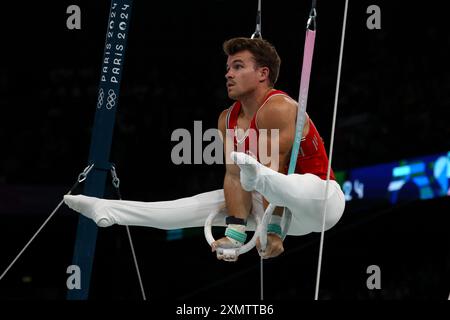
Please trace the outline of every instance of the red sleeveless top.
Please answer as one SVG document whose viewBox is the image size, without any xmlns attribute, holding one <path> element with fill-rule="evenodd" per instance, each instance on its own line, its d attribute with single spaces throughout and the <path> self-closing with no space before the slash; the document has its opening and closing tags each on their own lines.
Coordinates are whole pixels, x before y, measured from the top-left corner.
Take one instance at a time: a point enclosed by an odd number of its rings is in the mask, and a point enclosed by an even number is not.
<svg viewBox="0 0 450 320">
<path fill-rule="evenodd" d="M 309 173 L 317 176 L 324 180 L 326 179 L 328 166 L 328 160 L 323 141 L 311 119 L 309 119 L 309 130 L 306 136 L 302 137 L 296 165 L 295 173 L 302 174 Z M 226 129 L 234 129 L 234 151 L 244 152 L 250 154 L 259 160 L 258 153 L 258 145 L 259 131 L 256 124 L 257 111 L 250 123 L 248 130 L 244 133 L 237 125 L 238 117 L 241 110 L 241 103 L 237 100 L 228 110 L 226 121 Z M 272 90 L 266 97 L 263 103 L 258 110 L 272 97 L 278 95 L 289 96 L 281 90 Z M 335 180 L 334 172 L 331 168 L 330 177 L 331 180 Z M 288 172 L 288 164 L 284 169 Z M 238 131 L 240 134 L 238 137 Z"/>
</svg>

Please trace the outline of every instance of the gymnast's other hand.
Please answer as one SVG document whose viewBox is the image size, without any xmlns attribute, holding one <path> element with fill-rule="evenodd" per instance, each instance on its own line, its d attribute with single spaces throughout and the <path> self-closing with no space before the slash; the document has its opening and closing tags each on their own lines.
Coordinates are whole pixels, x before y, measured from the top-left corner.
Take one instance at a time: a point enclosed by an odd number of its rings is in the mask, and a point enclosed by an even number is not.
<svg viewBox="0 0 450 320">
<path fill-rule="evenodd" d="M 282 253 L 284 252 L 283 242 L 282 240 L 278 235 L 274 234 L 268 234 L 267 237 L 267 242 L 266 249 L 262 253 L 259 237 L 257 238 L 256 243 L 257 250 L 264 259 L 273 258 L 278 256 Z"/>
</svg>

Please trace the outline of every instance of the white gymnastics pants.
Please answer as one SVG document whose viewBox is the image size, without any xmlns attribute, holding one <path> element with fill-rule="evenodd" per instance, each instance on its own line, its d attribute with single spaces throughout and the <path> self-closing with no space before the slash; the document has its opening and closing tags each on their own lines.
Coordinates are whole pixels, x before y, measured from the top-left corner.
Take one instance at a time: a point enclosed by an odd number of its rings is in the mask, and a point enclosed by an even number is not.
<svg viewBox="0 0 450 320">
<path fill-rule="evenodd" d="M 166 230 L 193 227 L 203 227 L 206 219 L 210 213 L 215 212 L 223 213 L 214 221 L 213 226 L 225 226 L 223 217 L 227 214 L 223 189 L 219 189 L 189 197 L 171 201 L 149 202 L 101 199 L 82 195 L 64 195 L 64 201 L 69 207 L 91 219 L 99 226 L 104 227 L 116 224 L 123 225 L 152 227 Z M 292 221 L 287 235 L 303 235 L 312 232 L 320 232 L 322 228 L 322 218 L 323 206 L 326 205 L 326 231 L 338 222 L 344 210 L 345 204 L 344 196 L 339 185 L 334 181 L 330 181 L 327 200 L 323 201 L 325 193 L 326 182 L 313 174 L 295 174 L 289 175 L 277 174 L 264 176 L 263 190 L 260 190 L 268 201 L 278 206 L 287 206 L 292 213 Z M 264 213 L 261 194 L 253 190 L 253 197 L 252 214 L 262 217 Z M 256 225 L 251 215 L 248 222 L 247 230 L 254 231 Z"/>
</svg>

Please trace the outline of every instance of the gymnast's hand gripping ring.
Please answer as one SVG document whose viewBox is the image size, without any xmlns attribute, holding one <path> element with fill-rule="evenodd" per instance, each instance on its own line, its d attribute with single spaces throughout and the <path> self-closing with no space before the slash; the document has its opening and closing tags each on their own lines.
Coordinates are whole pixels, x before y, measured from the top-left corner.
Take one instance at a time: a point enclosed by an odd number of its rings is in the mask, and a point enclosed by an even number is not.
<svg viewBox="0 0 450 320">
<path fill-rule="evenodd" d="M 259 235 L 260 242 L 261 246 L 260 247 L 260 251 L 265 251 L 267 244 L 267 231 L 268 225 L 273 213 L 275 206 L 270 204 L 267 208 L 264 214 L 262 221 L 259 225 L 256 233 Z M 284 241 L 289 229 L 292 218 L 292 213 L 285 207 L 284 214 L 284 224 L 282 227 L 282 235 L 281 239 Z M 261 256 L 261 252 L 260 253 Z"/>
<path fill-rule="evenodd" d="M 217 248 L 218 254 L 226 256 L 230 256 L 232 259 L 236 259 L 239 255 L 247 252 L 254 248 L 256 244 L 256 240 L 258 236 L 258 232 L 257 231 L 261 222 L 260 216 L 254 215 L 252 216 L 255 218 L 256 226 L 254 234 L 250 241 L 246 243 L 240 247 L 236 248 Z M 207 241 L 210 246 L 216 241 L 213 237 L 211 229 L 213 221 L 219 214 L 219 212 L 212 212 L 208 217 L 205 222 L 204 230 L 204 234 Z M 221 219 L 225 219 L 226 215 L 220 212 Z"/>
</svg>

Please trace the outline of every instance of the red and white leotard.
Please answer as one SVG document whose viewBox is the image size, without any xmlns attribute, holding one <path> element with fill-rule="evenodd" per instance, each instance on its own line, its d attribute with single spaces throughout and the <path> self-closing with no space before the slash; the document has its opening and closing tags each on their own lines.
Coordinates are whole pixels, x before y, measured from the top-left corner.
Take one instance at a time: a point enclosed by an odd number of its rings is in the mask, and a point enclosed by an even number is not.
<svg viewBox="0 0 450 320">
<path fill-rule="evenodd" d="M 308 173 L 313 174 L 325 180 L 327 175 L 328 159 L 323 142 L 312 120 L 309 117 L 309 130 L 307 135 L 301 139 L 300 149 L 296 165 L 295 173 L 302 174 Z M 257 148 L 258 143 L 250 143 L 250 138 L 249 133 L 256 132 L 257 138 L 259 137 L 259 131 L 256 123 L 257 111 L 255 114 L 250 123 L 249 129 L 254 129 L 247 131 L 240 141 L 236 135 L 238 127 L 237 126 L 238 117 L 241 110 L 241 103 L 237 100 L 228 110 L 226 121 L 226 129 L 234 129 L 234 149 L 243 152 L 255 155 L 258 155 Z M 258 110 L 272 97 L 278 95 L 288 96 L 287 94 L 279 90 L 272 90 L 266 97 L 263 103 Z M 334 172 L 331 170 L 330 175 L 330 179 L 335 180 Z M 287 166 L 284 171 L 287 172 Z"/>
</svg>

